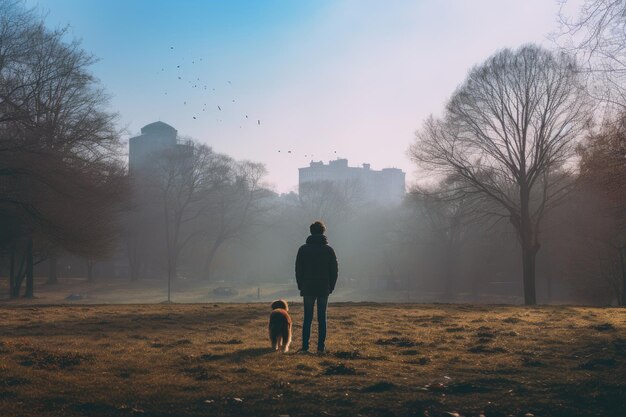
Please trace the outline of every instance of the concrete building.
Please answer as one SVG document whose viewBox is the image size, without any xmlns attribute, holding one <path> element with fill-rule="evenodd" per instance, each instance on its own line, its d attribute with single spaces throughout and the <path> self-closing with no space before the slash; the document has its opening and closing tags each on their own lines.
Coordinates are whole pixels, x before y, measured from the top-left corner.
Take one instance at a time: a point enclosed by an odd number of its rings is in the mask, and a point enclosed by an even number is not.
<svg viewBox="0 0 626 417">
<path fill-rule="evenodd" d="M 190 155 L 194 145 L 190 142 L 182 142 L 178 140 L 177 134 L 177 130 L 171 126 L 158 120 L 143 127 L 140 135 L 129 139 L 129 171 L 131 175 L 141 172 L 148 173 L 155 167 L 155 163 L 159 157 L 163 155 L 166 151 L 176 151 L 181 153 L 181 155 Z"/>
<path fill-rule="evenodd" d="M 309 167 L 299 168 L 299 188 L 301 191 L 303 183 L 309 183 L 319 181 L 328 181 L 340 184 L 357 184 L 364 198 L 364 199 L 386 205 L 393 204 L 391 205 L 399 204 L 402 200 L 405 194 L 405 173 L 401 170 L 397 168 L 385 168 L 380 171 L 372 170 L 369 164 L 363 164 L 362 167 L 349 167 L 347 159 L 338 159 L 325 164 L 321 161 L 317 162 L 311 161 Z"/>
<path fill-rule="evenodd" d="M 158 154 L 168 149 L 174 148 L 177 144 L 177 130 L 171 126 L 161 121 L 148 124 L 141 129 L 141 135 L 129 139 L 129 170 L 131 174 L 135 173 L 145 168 L 149 167 L 151 163 Z"/>
</svg>

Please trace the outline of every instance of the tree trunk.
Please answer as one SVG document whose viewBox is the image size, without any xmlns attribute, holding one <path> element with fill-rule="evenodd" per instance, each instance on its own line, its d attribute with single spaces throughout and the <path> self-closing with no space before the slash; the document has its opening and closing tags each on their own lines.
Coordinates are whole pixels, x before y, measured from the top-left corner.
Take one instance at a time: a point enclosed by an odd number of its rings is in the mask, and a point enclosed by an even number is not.
<svg viewBox="0 0 626 417">
<path fill-rule="evenodd" d="M 456 269 L 457 253 L 456 249 L 456 245 L 452 242 L 448 242 L 446 246 L 447 246 L 447 250 L 445 254 L 443 254 L 443 268 L 445 276 L 444 277 L 444 302 L 450 302 L 453 300 L 454 286 L 454 281 Z"/>
<path fill-rule="evenodd" d="M 11 257 L 11 266 L 10 289 L 10 297 L 14 299 L 19 297 L 22 282 L 26 273 L 25 269 L 26 257 L 19 255 L 18 249 L 16 246 L 12 248 Z M 16 256 L 19 256 L 19 266 L 20 267 L 16 268 Z"/>
<path fill-rule="evenodd" d="M 551 268 L 549 268 L 548 273 L 546 277 L 546 300 L 547 304 L 550 304 L 552 300 L 552 272 Z"/>
<path fill-rule="evenodd" d="M 537 250 L 530 245 L 523 244 L 522 250 L 523 270 L 524 305 L 536 305 L 535 271 L 536 257 Z"/>
<path fill-rule="evenodd" d="M 213 244 L 205 261 L 204 268 L 204 277 L 206 281 L 209 281 L 211 277 L 211 267 L 216 254 L 223 241 L 221 239 L 217 239 Z"/>
<path fill-rule="evenodd" d="M 47 284 L 54 284 L 58 283 L 57 261 L 57 259 L 56 255 L 51 255 L 48 260 L 48 277 Z"/>
<path fill-rule="evenodd" d="M 95 263 L 95 262 L 91 260 L 87 260 L 87 278 L 88 282 L 93 282 L 94 276 L 93 271 Z"/>
<path fill-rule="evenodd" d="M 139 266 L 137 262 L 133 262 L 129 264 L 130 275 L 130 279 L 131 281 L 135 281 L 139 280 L 140 272 L 139 274 L 140 268 L 140 264 Z"/>
<path fill-rule="evenodd" d="M 520 235 L 522 250 L 523 281 L 524 297 L 524 305 L 536 305 L 536 287 L 535 278 L 536 256 L 539 246 L 536 241 L 536 235 L 534 231 L 530 214 L 530 194 L 527 186 L 521 184 L 520 189 L 520 209 L 519 226 L 518 231 Z"/>
<path fill-rule="evenodd" d="M 619 257 L 620 263 L 622 270 L 622 295 L 621 299 L 620 306 L 626 306 L 626 254 L 625 256 L 624 252 L 626 249 L 626 247 L 622 246 L 619 250 Z"/>
<path fill-rule="evenodd" d="M 24 297 L 27 298 L 34 298 L 34 276 L 33 253 L 33 242 L 32 238 L 28 241 L 27 245 L 26 262 L 27 262 L 26 273 L 26 289 Z"/>
<path fill-rule="evenodd" d="M 127 252 L 129 267 L 130 280 L 135 281 L 139 280 L 141 273 L 141 254 L 139 249 L 139 245 L 134 239 L 128 238 L 127 243 Z M 135 231 L 132 232 L 135 233 Z"/>
<path fill-rule="evenodd" d="M 15 267 L 15 249 L 14 246 L 11 250 L 10 261 L 10 265 L 9 286 L 9 297 L 11 298 L 15 298 L 14 296 L 15 278 L 16 274 Z"/>
<path fill-rule="evenodd" d="M 169 262 L 168 263 L 168 268 L 167 285 L 168 283 L 167 292 L 167 302 L 170 303 L 171 301 L 171 285 L 177 268 L 173 260 Z"/>
</svg>

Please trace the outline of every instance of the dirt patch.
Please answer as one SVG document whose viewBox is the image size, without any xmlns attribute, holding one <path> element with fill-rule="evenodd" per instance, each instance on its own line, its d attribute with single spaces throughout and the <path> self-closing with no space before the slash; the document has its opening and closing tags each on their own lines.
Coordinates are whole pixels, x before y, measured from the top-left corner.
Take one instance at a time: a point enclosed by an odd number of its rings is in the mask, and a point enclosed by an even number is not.
<svg viewBox="0 0 626 417">
<path fill-rule="evenodd" d="M 206 381 L 219 376 L 213 370 L 202 366 L 194 366 L 196 367 L 184 368 L 183 373 L 191 377 L 197 381 Z"/>
<path fill-rule="evenodd" d="M 362 357 L 361 353 L 357 350 L 353 350 L 355 351 L 339 351 L 334 353 L 334 356 L 340 359 L 358 359 L 362 358 Z"/>
<path fill-rule="evenodd" d="M 615 331 L 616 329 L 614 325 L 610 323 L 601 323 L 603 324 L 593 325 L 592 324 L 591 328 L 597 331 L 605 332 L 606 331 Z"/>
<path fill-rule="evenodd" d="M 243 344 L 243 341 L 239 339 L 229 339 L 227 340 L 210 340 L 206 342 L 207 344 L 222 345 L 232 345 Z"/>
<path fill-rule="evenodd" d="M 514 324 L 522 322 L 522 320 L 516 317 L 508 317 L 504 319 L 501 322 Z"/>
<path fill-rule="evenodd" d="M 390 382 L 385 381 L 381 381 L 366 387 L 361 390 L 364 392 L 374 393 L 390 391 L 396 388 L 396 385 Z"/>
<path fill-rule="evenodd" d="M 407 361 L 407 363 L 424 366 L 425 365 L 429 364 L 431 361 L 431 359 L 427 357 L 422 357 L 420 358 Z"/>
<path fill-rule="evenodd" d="M 610 358 L 596 358 L 585 362 L 579 365 L 579 369 L 589 370 L 593 370 L 599 368 L 613 368 L 617 363 L 616 359 Z"/>
<path fill-rule="evenodd" d="M 17 386 L 26 385 L 30 383 L 31 382 L 27 379 L 18 377 L 7 376 L 3 376 L 5 377 L 0 377 L 0 386 L 10 387 Z"/>
<path fill-rule="evenodd" d="M 445 329 L 447 333 L 461 332 L 466 331 L 465 327 L 455 326 L 457 327 L 449 327 Z"/>
<path fill-rule="evenodd" d="M 55 370 L 71 368 L 79 365 L 88 357 L 75 352 L 53 352 L 41 350 L 34 350 L 28 354 L 20 356 L 20 365 L 37 369 Z"/>
<path fill-rule="evenodd" d="M 391 337 L 393 338 L 382 339 L 378 339 L 375 343 L 378 345 L 392 346 L 401 347 L 413 347 L 422 345 L 423 343 L 414 341 L 408 338 L 404 337 Z"/>
<path fill-rule="evenodd" d="M 325 375 L 356 375 L 356 369 L 352 367 L 346 365 L 342 363 L 332 364 L 327 366 L 323 373 Z"/>
<path fill-rule="evenodd" d="M 469 347 L 468 352 L 478 354 L 488 354 L 505 353 L 508 351 L 504 348 L 500 347 L 491 347 L 483 345 L 476 345 L 478 346 Z"/>
</svg>

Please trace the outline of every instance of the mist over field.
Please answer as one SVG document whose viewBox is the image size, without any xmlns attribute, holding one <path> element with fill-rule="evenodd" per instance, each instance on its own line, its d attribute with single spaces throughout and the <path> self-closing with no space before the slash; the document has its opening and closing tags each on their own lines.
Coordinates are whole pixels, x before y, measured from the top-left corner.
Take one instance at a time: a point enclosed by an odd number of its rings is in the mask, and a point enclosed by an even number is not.
<svg viewBox="0 0 626 417">
<path fill-rule="evenodd" d="M 325 416 L 446 417 L 622 416 L 625 408 L 626 299 L 626 0 L 428 1 L 156 1 L 0 0 L 0 416 Z"/>
<path fill-rule="evenodd" d="M 281 297 L 299 298 L 294 269 L 296 253 L 309 235 L 308 225 L 317 220 L 326 223 L 328 241 L 338 255 L 340 276 L 335 297 L 348 301 L 366 301 L 622 305 L 625 299 L 623 125 L 620 56 L 621 5 L 537 2 L 506 11 L 498 1 L 443 10 L 435 5 L 330 3 L 290 5 L 217 5 L 133 5 L 127 13 L 144 13 L 164 30 L 150 39 L 136 27 L 124 27 L 114 37 L 127 36 L 127 43 L 105 42 L 102 31 L 121 5 L 9 2 L 2 3 L 5 52 L 2 67 L 2 263 L 2 296 L 11 299 L 38 294 L 52 303 L 70 299 L 117 302 L 205 300 L 248 301 Z M 441 29 L 460 42 L 465 31 L 472 34 L 473 54 L 444 53 L 418 40 L 429 17 L 442 19 Z M 285 74 L 296 55 L 328 73 L 326 77 L 303 70 Z M 299 106 L 275 106 L 273 89 L 299 95 Z M 498 42 L 483 28 L 458 18 L 464 12 L 507 35 Z M 198 25 L 200 15 L 231 20 L 233 27 Z M 112 70 L 121 53 L 132 56 L 124 76 Z M 326 62 L 319 54 L 330 33 L 337 38 Z M 385 39 L 382 29 L 365 32 L 356 19 L 392 29 Z M 271 47 L 287 32 L 294 36 L 287 49 Z M 292 25 L 287 15 L 316 29 L 306 34 Z M 398 87 L 418 94 L 408 96 L 384 96 Z M 294 87 L 294 73 L 310 77 L 299 88 Z M 370 98 L 363 98 L 360 91 L 376 79 Z M 417 72 L 397 76 L 405 63 Z M 351 62 L 342 53 L 350 45 L 355 51 Z M 615 15 L 614 30 L 601 17 Z M 306 115 L 298 132 L 290 123 Z M 367 63 L 379 56 L 377 73 Z M 376 104 L 381 114 L 362 108 Z M 173 30 L 187 19 L 186 31 Z M 346 89 L 326 89 L 341 82 Z M 447 76 L 432 79 L 433 70 Z M 406 45 L 414 38 L 415 51 Z"/>
</svg>

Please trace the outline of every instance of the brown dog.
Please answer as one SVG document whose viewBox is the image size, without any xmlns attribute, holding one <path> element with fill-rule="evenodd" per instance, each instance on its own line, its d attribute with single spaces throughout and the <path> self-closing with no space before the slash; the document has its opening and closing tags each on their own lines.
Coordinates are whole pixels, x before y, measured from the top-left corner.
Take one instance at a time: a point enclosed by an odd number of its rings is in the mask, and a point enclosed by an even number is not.
<svg viewBox="0 0 626 417">
<path fill-rule="evenodd" d="M 269 326 L 269 335 L 273 350 L 282 350 L 283 352 L 287 352 L 291 343 L 292 335 L 292 320 L 288 312 L 288 303 L 284 300 L 276 300 L 271 305 L 272 311 L 270 315 Z"/>
</svg>

